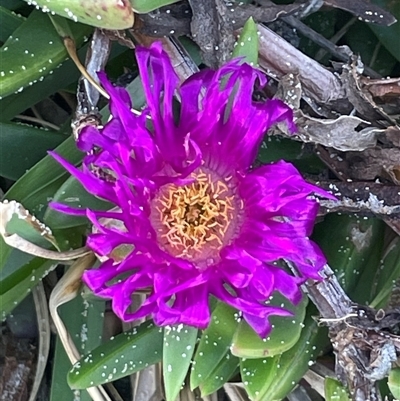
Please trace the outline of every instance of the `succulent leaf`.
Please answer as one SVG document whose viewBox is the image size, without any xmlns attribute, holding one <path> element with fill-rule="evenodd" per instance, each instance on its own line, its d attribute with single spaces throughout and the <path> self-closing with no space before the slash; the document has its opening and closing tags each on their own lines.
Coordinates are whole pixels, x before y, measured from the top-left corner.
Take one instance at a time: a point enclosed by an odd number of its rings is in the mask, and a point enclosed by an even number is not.
<svg viewBox="0 0 400 401">
<path fill-rule="evenodd" d="M 195 345 L 197 339 L 198 329 L 192 327 L 181 325 L 176 326 L 168 326 L 164 328 L 163 355 L 163 372 L 166 401 L 174 401 L 176 398 L 181 388 L 190 366 L 192 356 L 194 351 Z"/>
<path fill-rule="evenodd" d="M 329 264 L 333 269 L 340 283 L 344 289 L 354 301 L 361 303 L 370 302 L 372 297 L 372 288 L 376 272 L 376 268 L 379 263 L 382 251 L 384 234 L 384 223 L 380 220 L 376 218 L 372 218 L 364 219 L 356 216 L 334 215 L 328 215 L 324 222 L 316 226 L 314 232 L 314 238 L 321 247 L 327 258 Z"/>
<path fill-rule="evenodd" d="M 107 342 L 94 349 L 94 350 L 81 358 L 73 367 L 68 375 L 68 382 L 72 389 L 82 389 L 106 383 L 126 376 L 141 370 L 162 360 L 162 348 L 163 330 L 155 325 L 151 322 L 146 321 L 136 328 L 112 338 Z"/>
<path fill-rule="evenodd" d="M 190 387 L 193 389 L 202 384 L 202 389 L 212 387 L 212 384 L 205 384 L 210 375 L 216 376 L 216 371 L 221 363 L 230 355 L 229 349 L 232 343 L 232 338 L 236 329 L 237 323 L 236 319 L 237 311 L 231 307 L 221 302 L 219 302 L 213 312 L 211 321 L 207 329 L 203 331 L 193 359 L 193 365 L 190 377 Z"/>
<path fill-rule="evenodd" d="M 258 61 L 258 52 L 259 44 L 257 30 L 257 26 L 252 18 L 249 18 L 245 24 L 236 43 L 233 51 L 232 58 L 240 57 L 244 57 L 244 61 L 252 65 L 257 65 Z"/>
<path fill-rule="evenodd" d="M 338 380 L 328 377 L 325 380 L 325 400 L 328 401 L 350 401 L 350 398 L 346 389 Z"/>
<path fill-rule="evenodd" d="M 287 396 L 293 389 L 309 368 L 314 362 L 319 353 L 329 344 L 329 339 L 325 328 L 318 327 L 317 322 L 312 318 L 317 312 L 314 306 L 310 306 L 307 311 L 307 316 L 305 320 L 305 325 L 302 330 L 300 338 L 292 348 L 280 355 L 276 355 L 272 357 L 256 359 L 242 359 L 241 364 L 241 373 L 243 382 L 248 393 L 251 399 L 255 401 L 268 400 L 270 401 L 281 400 Z"/>
<path fill-rule="evenodd" d="M 0 58 L 2 62 L 0 74 L 0 98 L 7 96 L 13 93 L 22 91 L 24 88 L 42 80 L 64 61 L 67 57 L 67 52 L 62 41 L 48 15 L 36 10 L 34 10 L 24 22 L 17 28 L 0 49 Z M 91 28 L 80 24 L 76 24 L 73 29 L 75 41 L 78 47 L 82 44 L 85 36 L 90 33 Z"/>
<path fill-rule="evenodd" d="M 388 384 L 389 388 L 395 399 L 400 399 L 400 368 L 395 368 L 393 369 L 392 369 L 389 375 L 388 382 Z"/>
<path fill-rule="evenodd" d="M 228 350 L 224 357 L 215 368 L 211 373 L 200 385 L 200 389 L 202 397 L 209 395 L 216 392 L 218 390 L 228 381 L 234 376 L 235 372 L 238 371 L 239 362 L 239 358 L 232 355 Z"/>
<path fill-rule="evenodd" d="M 238 326 L 234 336 L 231 350 L 234 355 L 243 358 L 256 358 L 269 357 L 280 354 L 291 348 L 298 340 L 300 336 L 308 302 L 308 298 L 304 296 L 301 302 L 296 306 L 292 305 L 289 300 L 276 292 L 270 300 L 269 305 L 279 306 L 292 312 L 294 316 L 284 317 L 273 316 L 269 318 L 273 328 L 269 336 L 264 339 L 260 338 L 244 320 Z"/>
<path fill-rule="evenodd" d="M 133 10 L 137 13 L 147 13 L 159 8 L 165 6 L 175 3 L 176 3 L 180 0 L 130 0 Z"/>
<path fill-rule="evenodd" d="M 134 18 L 132 8 L 128 0 L 108 0 L 92 1 L 70 0 L 36 0 L 35 3 L 41 8 L 43 12 L 50 12 L 70 19 L 74 21 L 101 28 L 108 29 L 114 29 L 119 30 L 129 28 L 133 26 Z M 29 0 L 24 0 L 29 2 Z"/>
</svg>

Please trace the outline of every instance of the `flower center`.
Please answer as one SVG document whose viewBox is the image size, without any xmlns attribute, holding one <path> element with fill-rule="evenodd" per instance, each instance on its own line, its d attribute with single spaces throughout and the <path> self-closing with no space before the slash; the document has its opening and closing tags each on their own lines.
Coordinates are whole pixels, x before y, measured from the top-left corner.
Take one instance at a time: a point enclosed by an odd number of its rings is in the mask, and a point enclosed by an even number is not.
<svg viewBox="0 0 400 401">
<path fill-rule="evenodd" d="M 151 218 L 153 225 L 157 232 L 160 245 L 165 250 L 177 257 L 181 257 L 192 261 L 201 267 L 215 263 L 219 258 L 219 250 L 228 243 L 235 233 L 236 226 L 238 203 L 243 209 L 243 202 L 239 200 L 229 185 L 230 178 L 223 180 L 215 174 L 201 167 L 192 176 L 195 180 L 190 184 L 183 186 L 177 186 L 172 184 L 164 186 L 153 202 Z"/>
</svg>

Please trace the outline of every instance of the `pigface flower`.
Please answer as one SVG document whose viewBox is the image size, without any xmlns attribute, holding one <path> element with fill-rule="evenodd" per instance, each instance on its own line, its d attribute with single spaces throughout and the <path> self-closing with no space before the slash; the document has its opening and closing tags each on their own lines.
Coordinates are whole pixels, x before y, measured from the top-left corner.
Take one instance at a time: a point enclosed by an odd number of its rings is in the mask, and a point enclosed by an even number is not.
<svg viewBox="0 0 400 401">
<path fill-rule="evenodd" d="M 102 72 L 98 76 L 110 96 L 111 119 L 102 128 L 86 127 L 78 141 L 79 148 L 87 153 L 80 171 L 56 155 L 53 156 L 93 194 L 116 206 L 108 211 L 78 210 L 59 204 L 52 204 L 59 211 L 88 217 L 95 227 L 86 244 L 102 259 L 101 267 L 84 272 L 84 282 L 99 296 L 111 299 L 114 311 L 122 320 L 129 321 L 151 315 L 157 325 L 186 324 L 201 328 L 207 327 L 210 319 L 209 299 L 210 294 L 237 309 L 261 337 L 270 332 L 269 315 L 288 315 L 289 311 L 264 304 L 274 291 L 278 291 L 295 304 L 302 297 L 298 286 L 308 278 L 319 279 L 318 272 L 326 261 L 320 250 L 308 237 L 312 230 L 318 207 L 313 194 L 329 196 L 326 192 L 304 181 L 292 164 L 282 161 L 257 168 L 251 168 L 266 130 L 273 124 L 284 121 L 293 129 L 292 111 L 280 100 L 252 101 L 254 85 L 265 85 L 267 79 L 261 72 L 236 60 L 228 63 L 217 71 L 207 69 L 195 74 L 180 85 L 169 59 L 158 42 L 148 49 L 137 48 L 136 53 L 147 105 L 140 115 L 133 114 L 130 97 L 125 89 L 113 86 Z M 300 275 L 295 277 L 273 263 L 280 260 L 289 260 L 297 266 Z M 132 293 L 146 291 L 146 299 L 136 311 L 131 312 Z"/>
</svg>

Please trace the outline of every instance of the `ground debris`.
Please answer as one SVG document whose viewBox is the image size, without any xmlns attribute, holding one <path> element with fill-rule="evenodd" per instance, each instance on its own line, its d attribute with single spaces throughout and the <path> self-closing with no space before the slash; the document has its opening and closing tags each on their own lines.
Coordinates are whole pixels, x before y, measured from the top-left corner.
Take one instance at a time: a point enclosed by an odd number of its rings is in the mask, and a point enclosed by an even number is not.
<svg viewBox="0 0 400 401">
<path fill-rule="evenodd" d="M 330 328 L 330 334 L 337 361 L 336 372 L 343 383 L 347 384 L 352 394 L 356 396 L 360 389 L 360 373 L 367 379 L 371 389 L 375 382 L 387 377 L 394 363 L 400 355 L 400 310 L 385 311 L 381 309 L 377 310 L 364 306 L 353 304 L 351 313 L 339 321 L 331 320 L 328 324 Z"/>
<path fill-rule="evenodd" d="M 29 398 L 29 393 L 32 382 L 32 376 L 34 368 L 34 358 L 33 349 L 31 345 L 31 340 L 19 339 L 14 338 L 10 333 L 6 333 L 2 338 L 2 346 L 5 354 L 0 359 L 0 401 L 27 401 Z"/>
<path fill-rule="evenodd" d="M 378 105 L 374 100 L 372 95 L 368 89 L 368 84 L 367 86 L 368 79 L 362 76 L 364 69 L 364 65 L 359 56 L 353 55 L 350 63 L 342 66 L 341 80 L 345 89 L 347 97 L 354 108 L 362 117 L 369 119 L 370 122 L 376 124 L 383 120 L 392 125 L 396 124 L 395 119 L 388 115 L 382 106 Z"/>
</svg>

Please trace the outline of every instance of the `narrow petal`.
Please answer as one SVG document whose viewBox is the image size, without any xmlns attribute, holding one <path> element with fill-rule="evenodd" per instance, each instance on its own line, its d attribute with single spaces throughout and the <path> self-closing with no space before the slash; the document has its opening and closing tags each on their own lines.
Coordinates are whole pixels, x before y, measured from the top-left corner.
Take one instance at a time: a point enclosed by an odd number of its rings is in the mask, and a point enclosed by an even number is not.
<svg viewBox="0 0 400 401">
<path fill-rule="evenodd" d="M 210 311 L 208 302 L 208 290 L 207 285 L 201 285 L 192 289 L 192 288 L 178 292 L 175 297 L 172 307 L 168 305 L 168 299 L 164 300 L 159 300 L 158 305 L 158 311 L 154 317 L 156 324 L 163 326 L 181 323 L 202 329 L 205 329 L 208 325 L 210 318 Z"/>
</svg>

